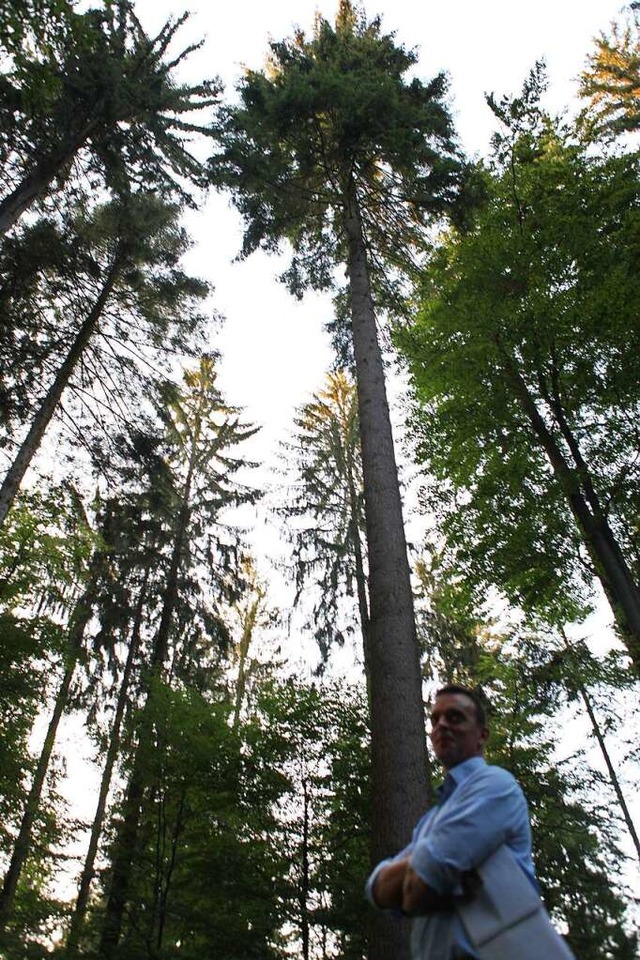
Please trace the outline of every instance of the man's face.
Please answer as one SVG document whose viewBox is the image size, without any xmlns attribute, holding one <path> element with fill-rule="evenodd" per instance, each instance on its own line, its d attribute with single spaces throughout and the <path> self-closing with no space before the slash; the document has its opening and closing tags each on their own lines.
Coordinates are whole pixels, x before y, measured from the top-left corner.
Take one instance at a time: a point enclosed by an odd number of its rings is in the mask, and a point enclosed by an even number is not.
<svg viewBox="0 0 640 960">
<path fill-rule="evenodd" d="M 478 723 L 474 701 L 464 694 L 456 693 L 444 693 L 436 697 L 431 713 L 431 726 L 430 737 L 436 757 L 447 770 L 472 757 L 482 755 L 489 731 Z"/>
</svg>

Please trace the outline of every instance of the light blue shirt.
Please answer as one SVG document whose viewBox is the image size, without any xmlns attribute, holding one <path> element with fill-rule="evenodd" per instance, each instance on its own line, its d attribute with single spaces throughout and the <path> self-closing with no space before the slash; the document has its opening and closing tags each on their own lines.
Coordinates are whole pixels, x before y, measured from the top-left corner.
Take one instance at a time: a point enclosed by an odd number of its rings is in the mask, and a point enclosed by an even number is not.
<svg viewBox="0 0 640 960">
<path fill-rule="evenodd" d="M 438 791 L 439 801 L 420 819 L 413 832 L 411 843 L 395 857 L 379 863 L 367 881 L 366 894 L 374 905 L 372 891 L 378 873 L 385 865 L 409 855 L 411 866 L 426 884 L 440 894 L 461 894 L 460 874 L 475 868 L 504 843 L 511 849 L 519 865 L 537 889 L 531 854 L 531 836 L 527 803 L 520 786 L 509 772 L 497 766 L 488 765 L 479 755 L 452 767 Z M 455 917 L 453 938 L 454 952 L 475 955 L 459 920 Z M 426 930 L 431 919 L 427 916 L 416 920 Z"/>
</svg>

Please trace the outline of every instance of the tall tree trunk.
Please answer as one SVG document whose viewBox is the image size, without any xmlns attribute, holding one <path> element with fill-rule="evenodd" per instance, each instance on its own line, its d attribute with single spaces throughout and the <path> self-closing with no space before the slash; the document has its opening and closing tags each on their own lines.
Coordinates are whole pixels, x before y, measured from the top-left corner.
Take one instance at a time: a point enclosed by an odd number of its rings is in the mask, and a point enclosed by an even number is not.
<svg viewBox="0 0 640 960">
<path fill-rule="evenodd" d="M 26 174 L 14 190 L 0 201 L 0 235 L 3 236 L 17 221 L 20 217 L 33 203 L 37 199 L 44 194 L 51 181 L 67 166 L 98 124 L 98 119 L 94 111 L 94 116 L 75 134 L 57 148 L 42 158 L 30 172 Z"/>
<path fill-rule="evenodd" d="M 70 623 L 69 640 L 66 667 L 40 754 L 29 793 L 26 801 L 22 819 L 0 895 L 0 932 L 4 929 L 10 918 L 20 877 L 30 851 L 32 834 L 60 721 L 68 702 L 69 692 L 81 650 L 84 631 L 91 616 L 96 586 L 96 573 L 100 557 L 96 553 L 92 562 L 92 573 L 90 583 L 75 606 Z"/>
<path fill-rule="evenodd" d="M 550 463 L 554 473 L 561 486 L 612 610 L 615 620 L 636 672 L 640 675 L 640 589 L 635 582 L 617 541 L 598 503 L 593 485 L 589 476 L 588 497 L 580 478 L 589 472 L 580 457 L 579 470 L 571 469 L 556 439 L 546 425 L 513 358 L 498 344 L 505 365 L 505 369 L 515 389 L 519 403 Z M 597 514 L 590 503 L 595 497 Z"/>
<path fill-rule="evenodd" d="M 102 774 L 99 795 L 91 831 L 89 844 L 79 884 L 77 896 L 66 945 L 66 953 L 68 960 L 73 960 L 77 956 L 89 899 L 95 864 L 112 776 L 120 745 L 120 736 L 123 718 L 127 703 L 131 677 L 140 646 L 142 620 L 147 591 L 149 572 L 147 568 L 136 607 L 127 658 L 119 691 L 104 768 Z"/>
<path fill-rule="evenodd" d="M 28 432 L 0 488 L 0 527 L 4 522 L 11 505 L 18 491 L 25 473 L 37 450 L 78 361 L 82 355 L 95 331 L 116 281 L 120 268 L 120 258 L 116 254 L 108 271 L 101 290 L 90 312 L 84 321 L 65 359 L 59 369 L 54 381 L 44 398 Z"/>
<path fill-rule="evenodd" d="M 427 802 L 427 763 L 421 673 L 399 487 L 381 352 L 378 339 L 368 271 L 367 256 L 355 190 L 351 191 L 345 211 L 344 228 L 348 245 L 348 272 L 359 409 L 369 567 L 372 777 L 372 858 L 374 862 L 398 851 L 410 840 L 411 831 Z M 375 960 L 397 960 L 408 955 L 408 940 L 401 925 L 380 917 L 371 952 Z"/>
</svg>

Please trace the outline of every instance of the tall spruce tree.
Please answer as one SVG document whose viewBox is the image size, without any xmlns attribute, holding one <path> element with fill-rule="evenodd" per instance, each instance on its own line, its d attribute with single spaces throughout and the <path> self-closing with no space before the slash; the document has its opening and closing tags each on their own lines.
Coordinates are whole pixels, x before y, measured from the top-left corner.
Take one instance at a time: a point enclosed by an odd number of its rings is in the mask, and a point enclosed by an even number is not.
<svg viewBox="0 0 640 960">
<path fill-rule="evenodd" d="M 356 388 L 350 377 L 342 370 L 328 376 L 326 387 L 301 407 L 295 419 L 292 439 L 285 444 L 286 473 L 283 505 L 278 508 L 278 514 L 285 519 L 287 535 L 292 544 L 296 586 L 296 603 L 304 590 L 309 590 L 313 603 L 309 619 L 324 662 L 329 655 L 332 644 L 344 642 L 344 632 L 340 622 L 341 607 L 352 606 L 354 584 L 366 674 L 369 675 L 368 650 L 369 598 L 364 546 L 364 502 Z M 351 609 L 343 610 L 349 629 L 352 618 Z"/>
<path fill-rule="evenodd" d="M 170 536 L 162 572 L 164 583 L 150 639 L 136 722 L 136 739 L 107 879 L 107 892 L 98 954 L 108 960 L 116 954 L 132 892 L 132 879 L 139 842 L 141 817 L 157 786 L 154 778 L 165 744 L 154 722 L 156 692 L 161 698 L 164 681 L 189 681 L 190 686 L 197 686 L 198 676 L 206 675 L 211 656 L 228 642 L 228 628 L 221 612 L 222 598 L 231 603 L 243 588 L 238 566 L 240 555 L 237 539 L 222 526 L 222 512 L 228 507 L 254 501 L 257 491 L 239 484 L 234 475 L 246 462 L 235 456 L 235 447 L 256 431 L 242 423 L 238 411 L 225 405 L 216 384 L 214 358 L 204 356 L 197 370 L 185 372 L 183 389 L 168 384 L 159 411 L 165 425 L 165 456 L 170 468 Z"/>
<path fill-rule="evenodd" d="M 298 296 L 309 286 L 327 290 L 336 284 L 336 266 L 346 266 L 349 324 L 355 362 L 359 406 L 369 567 L 371 692 L 373 763 L 373 858 L 379 858 L 403 846 L 424 803 L 426 758 L 420 676 L 403 521 L 376 314 L 394 302 L 422 238 L 424 225 L 451 208 L 460 186 L 462 168 L 454 143 L 451 119 L 444 102 L 447 83 L 441 74 L 427 84 L 405 78 L 417 58 L 381 31 L 380 20 L 367 21 L 347 0 L 342 0 L 334 26 L 319 16 L 311 39 L 298 32 L 293 39 L 271 44 L 269 64 L 264 71 L 249 70 L 239 86 L 240 103 L 222 112 L 218 124 L 219 149 L 210 162 L 212 183 L 229 189 L 246 222 L 244 256 L 260 246 L 273 250 L 286 240 L 293 255 L 284 279 Z M 397 929 L 388 925 L 374 947 L 379 956 L 398 956 Z"/>
</svg>

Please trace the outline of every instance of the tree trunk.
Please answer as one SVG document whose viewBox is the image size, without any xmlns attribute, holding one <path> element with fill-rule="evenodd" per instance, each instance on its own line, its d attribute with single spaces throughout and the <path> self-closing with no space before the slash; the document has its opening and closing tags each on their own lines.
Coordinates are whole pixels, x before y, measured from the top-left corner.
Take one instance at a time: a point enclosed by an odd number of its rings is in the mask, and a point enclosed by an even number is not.
<svg viewBox="0 0 640 960">
<path fill-rule="evenodd" d="M 349 501 L 351 536 L 354 554 L 359 615 L 363 649 L 363 655 L 368 698 L 369 703 L 371 699 L 371 687 L 370 674 L 371 670 L 369 642 L 369 606 L 367 577 L 365 573 L 358 516 L 356 491 L 352 473 L 351 465 L 349 465 Z"/>
<path fill-rule="evenodd" d="M 60 173 L 72 159 L 97 125 L 98 120 L 95 115 L 86 123 L 84 127 L 39 162 L 31 172 L 27 173 L 15 189 L 0 201 L 0 236 L 4 236 L 36 199 L 44 194 L 47 188 L 56 175 Z"/>
<path fill-rule="evenodd" d="M 69 381 L 75 367 L 96 329 L 117 278 L 120 267 L 120 258 L 116 255 L 110 267 L 99 295 L 77 334 L 75 339 L 52 384 L 44 398 L 28 432 L 0 488 L 0 526 L 2 526 L 13 501 L 19 489 L 25 473 L 38 449 L 39 445 L 60 401 L 61 396 Z"/>
<path fill-rule="evenodd" d="M 92 580 L 82 596 L 75 606 L 70 623 L 67 663 L 43 744 L 25 806 L 21 823 L 0 895 L 0 932 L 4 929 L 11 915 L 16 892 L 20 877 L 29 854 L 33 827 L 36 818 L 60 720 L 67 705 L 69 692 L 81 649 L 84 631 L 91 616 L 95 587 L 95 580 L 98 557 L 96 553 L 92 562 Z"/>
<path fill-rule="evenodd" d="M 161 957 L 167 917 L 167 905 L 177 858 L 178 846 L 179 839 L 185 825 L 185 811 L 187 792 L 187 786 L 183 783 L 181 790 L 179 805 L 171 841 L 171 854 L 160 896 L 157 914 L 155 945 L 157 956 Z"/>
<path fill-rule="evenodd" d="M 372 858 L 375 862 L 400 850 L 410 839 L 411 831 L 427 802 L 427 765 L 421 673 L 400 495 L 382 361 L 368 273 L 367 257 L 357 200 L 353 189 L 345 209 L 344 228 L 348 244 L 348 273 L 359 410 L 368 551 L 370 616 L 369 627 L 371 680 L 372 804 Z M 380 917 L 371 952 L 375 960 L 397 960 L 408 955 L 408 940 L 401 925 Z"/>
<path fill-rule="evenodd" d="M 129 648 L 119 692 L 106 758 L 101 780 L 99 795 L 91 831 L 90 840 L 78 888 L 78 893 L 66 945 L 66 953 L 68 960 L 73 960 L 77 955 L 88 904 L 91 885 L 94 875 L 94 869 L 112 776 L 120 745 L 120 732 L 127 702 L 131 676 L 140 645 L 140 637 L 142 618 L 146 597 L 149 571 L 146 569 L 144 579 L 136 607 Z"/>
<path fill-rule="evenodd" d="M 623 793 L 596 717 L 593 710 L 587 690 L 580 684 L 578 688 L 604 759 L 615 794 L 635 849 L 638 860 L 640 863 L 640 840 Z"/>
<path fill-rule="evenodd" d="M 246 614 L 239 646 L 239 664 L 236 685 L 234 709 L 232 725 L 233 732 L 237 733 L 239 728 L 240 716 L 246 688 L 246 666 L 250 644 L 254 630 L 261 598 L 260 594 L 250 606 Z"/>
<path fill-rule="evenodd" d="M 635 582 L 615 537 L 601 509 L 595 514 L 589 501 L 597 496 L 589 476 L 588 497 L 580 480 L 580 474 L 588 473 L 583 462 L 578 471 L 572 470 L 555 438 L 546 425 L 513 359 L 499 346 L 505 365 L 505 369 L 515 389 L 518 401 L 549 461 L 555 475 L 561 486 L 612 610 L 615 620 L 636 672 L 640 675 L 640 590 Z"/>
<path fill-rule="evenodd" d="M 589 695 L 583 684 L 578 683 L 577 687 L 588 715 L 595 736 L 601 751 L 609 776 L 613 788 L 630 836 L 635 848 L 637 857 L 640 863 L 640 839 L 637 832 L 619 781 L 605 742 L 603 735 L 593 709 Z M 570 652 L 571 646 L 563 629 L 560 630 L 566 649 Z"/>
<path fill-rule="evenodd" d="M 300 892 L 299 896 L 301 948 L 302 960 L 310 960 L 310 936 L 309 913 L 310 871 L 309 826 L 309 792 L 306 777 L 302 782 L 303 792 L 303 814 L 302 835 Z"/>
</svg>

